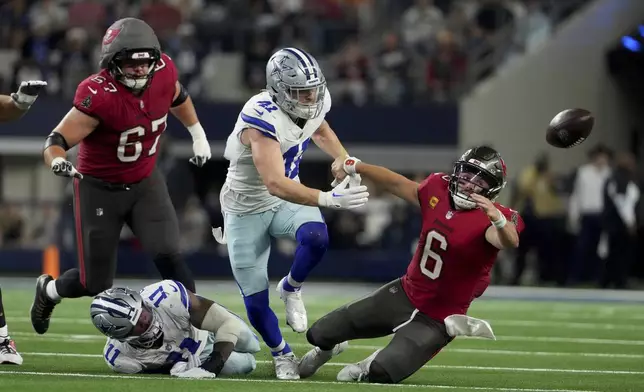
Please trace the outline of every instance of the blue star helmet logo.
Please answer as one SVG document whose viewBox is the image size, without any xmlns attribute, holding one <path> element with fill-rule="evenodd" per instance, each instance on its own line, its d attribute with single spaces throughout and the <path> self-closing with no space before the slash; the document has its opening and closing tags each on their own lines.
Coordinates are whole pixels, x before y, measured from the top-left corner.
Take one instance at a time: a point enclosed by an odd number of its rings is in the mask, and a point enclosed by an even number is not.
<svg viewBox="0 0 644 392">
<path fill-rule="evenodd" d="M 287 59 L 288 61 L 288 57 L 284 56 L 278 62 L 274 60 L 274 67 L 272 71 L 271 76 L 277 74 L 278 74 L 284 71 L 289 71 L 294 69 L 285 63 Z"/>
</svg>

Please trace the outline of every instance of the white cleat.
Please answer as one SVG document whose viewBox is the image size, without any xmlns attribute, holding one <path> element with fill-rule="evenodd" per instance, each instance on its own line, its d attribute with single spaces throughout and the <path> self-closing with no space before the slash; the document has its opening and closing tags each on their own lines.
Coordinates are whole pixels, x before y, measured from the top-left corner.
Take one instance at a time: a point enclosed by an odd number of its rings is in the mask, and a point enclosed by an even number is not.
<svg viewBox="0 0 644 392">
<path fill-rule="evenodd" d="M 346 366 L 338 373 L 337 378 L 338 381 L 351 382 L 359 382 L 368 380 L 369 370 L 371 363 L 377 355 L 381 350 L 380 348 L 371 355 L 365 359 L 355 364 L 351 364 Z"/>
<path fill-rule="evenodd" d="M 336 356 L 343 352 L 348 346 L 348 342 L 346 341 L 335 345 L 333 349 L 328 351 L 321 350 L 319 347 L 315 347 L 304 355 L 300 360 L 299 369 L 300 378 L 307 378 L 315 374 L 317 370 L 330 360 L 331 358 Z"/>
<path fill-rule="evenodd" d="M 291 352 L 291 353 L 275 356 L 273 358 L 275 369 L 277 379 L 284 380 L 296 380 L 300 379 L 300 376 L 298 366 L 298 362 L 295 354 Z"/>
<path fill-rule="evenodd" d="M 278 284 L 276 290 L 280 294 L 280 298 L 284 301 L 286 313 L 286 322 L 295 332 L 302 333 L 306 331 L 308 326 L 307 312 L 301 297 L 301 290 L 299 290 L 292 292 L 284 290 L 283 285 L 287 277 L 284 277 Z"/>
<path fill-rule="evenodd" d="M 22 365 L 23 359 L 16 349 L 14 340 L 6 339 L 0 343 L 0 364 L 7 364 Z"/>
</svg>

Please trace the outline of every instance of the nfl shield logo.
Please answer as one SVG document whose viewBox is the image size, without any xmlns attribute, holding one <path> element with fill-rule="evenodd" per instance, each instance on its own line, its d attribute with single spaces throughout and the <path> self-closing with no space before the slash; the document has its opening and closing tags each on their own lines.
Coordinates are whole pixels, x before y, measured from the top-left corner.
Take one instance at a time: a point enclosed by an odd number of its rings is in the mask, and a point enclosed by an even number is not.
<svg viewBox="0 0 644 392">
<path fill-rule="evenodd" d="M 453 217 L 453 213 L 451 210 L 447 212 L 446 215 L 446 219 L 451 219 Z"/>
</svg>

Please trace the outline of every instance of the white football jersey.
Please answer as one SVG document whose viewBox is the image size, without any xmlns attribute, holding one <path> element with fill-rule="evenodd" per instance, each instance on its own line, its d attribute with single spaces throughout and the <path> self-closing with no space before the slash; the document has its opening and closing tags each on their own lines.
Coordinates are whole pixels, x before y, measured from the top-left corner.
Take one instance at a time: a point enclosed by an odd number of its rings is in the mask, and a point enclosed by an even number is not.
<svg viewBox="0 0 644 392">
<path fill-rule="evenodd" d="M 243 130 L 247 128 L 255 128 L 266 136 L 279 142 L 283 158 L 286 176 L 299 182 L 299 166 L 304 152 L 310 143 L 312 134 L 319 128 L 331 107 L 331 97 L 328 89 L 325 94 L 323 109 L 319 116 L 306 122 L 305 126 L 301 128 L 292 120 L 290 116 L 276 105 L 267 91 L 263 91 L 249 99 L 240 113 L 234 128 L 227 140 L 224 157 L 230 161 L 226 181 L 220 196 L 222 208 L 225 213 L 244 214 L 264 212 L 280 204 L 282 200 L 269 194 L 254 164 L 250 148 L 241 143 L 240 137 Z"/>
<path fill-rule="evenodd" d="M 209 332 L 197 329 L 190 323 L 190 300 L 187 290 L 179 281 L 165 280 L 148 286 L 141 291 L 141 295 L 148 306 L 160 319 L 163 332 L 163 343 L 160 348 L 152 349 L 140 349 L 114 339 L 108 339 L 104 349 L 104 359 L 113 370 L 120 373 L 154 372 L 156 370 L 168 370 L 177 362 L 184 361 L 191 355 L 198 356 L 204 349 L 208 340 Z"/>
</svg>

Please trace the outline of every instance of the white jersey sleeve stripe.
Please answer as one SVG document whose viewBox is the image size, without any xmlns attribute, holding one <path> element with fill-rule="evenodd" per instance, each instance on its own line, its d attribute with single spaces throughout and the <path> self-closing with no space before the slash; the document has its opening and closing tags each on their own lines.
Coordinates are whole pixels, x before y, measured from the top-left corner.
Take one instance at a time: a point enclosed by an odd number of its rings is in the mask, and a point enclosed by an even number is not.
<svg viewBox="0 0 644 392">
<path fill-rule="evenodd" d="M 264 135 L 273 139 L 277 140 L 276 130 L 275 130 L 274 126 L 267 122 L 263 120 L 255 118 L 256 117 L 251 117 L 241 112 L 241 118 L 245 123 L 254 128 L 260 131 Z"/>
<path fill-rule="evenodd" d="M 177 281 L 173 281 L 173 282 L 177 287 L 179 290 L 181 298 L 181 302 L 184 307 L 189 311 L 190 311 L 191 305 L 189 296 L 187 290 L 183 284 Z"/>
</svg>

